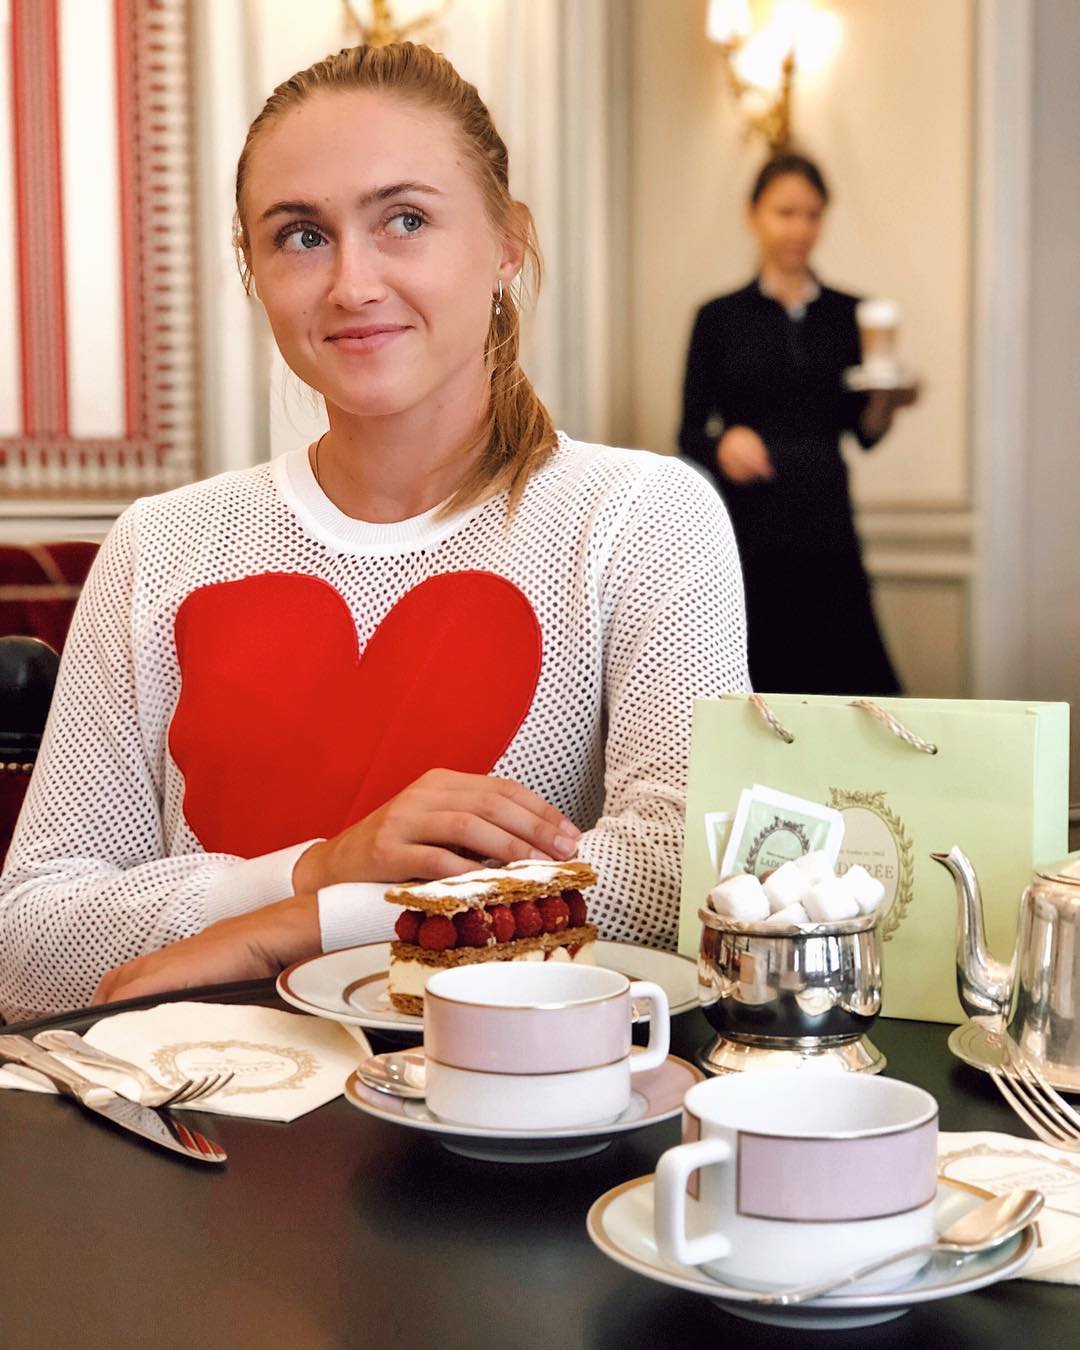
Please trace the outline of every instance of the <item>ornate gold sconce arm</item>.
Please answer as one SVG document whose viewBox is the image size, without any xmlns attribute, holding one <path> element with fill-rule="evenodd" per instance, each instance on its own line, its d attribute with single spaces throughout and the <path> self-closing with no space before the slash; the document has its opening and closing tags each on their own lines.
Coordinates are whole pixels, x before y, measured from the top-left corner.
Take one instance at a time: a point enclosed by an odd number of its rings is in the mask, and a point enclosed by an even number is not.
<svg viewBox="0 0 1080 1350">
<path fill-rule="evenodd" d="M 746 123 L 746 135 L 757 133 L 765 138 L 772 154 L 779 154 L 789 147 L 792 134 L 792 108 L 796 65 L 794 51 L 790 51 L 784 59 L 781 68 L 781 83 L 778 92 L 760 113 L 752 113 L 744 108 L 743 113 Z M 743 40 L 734 37 L 717 44 L 721 53 L 728 85 L 737 104 L 742 105 L 749 94 L 765 100 L 768 96 L 765 91 L 746 80 L 739 74 L 735 62 Z"/>
<path fill-rule="evenodd" d="M 342 0 L 348 22 L 357 32 L 360 42 L 366 45 L 381 47 L 397 42 L 412 40 L 420 34 L 436 27 L 447 11 L 451 0 L 443 0 L 436 9 L 420 15 L 405 24 L 395 22 L 389 0 L 371 0 L 371 24 L 364 23 L 358 15 L 351 0 Z"/>
</svg>

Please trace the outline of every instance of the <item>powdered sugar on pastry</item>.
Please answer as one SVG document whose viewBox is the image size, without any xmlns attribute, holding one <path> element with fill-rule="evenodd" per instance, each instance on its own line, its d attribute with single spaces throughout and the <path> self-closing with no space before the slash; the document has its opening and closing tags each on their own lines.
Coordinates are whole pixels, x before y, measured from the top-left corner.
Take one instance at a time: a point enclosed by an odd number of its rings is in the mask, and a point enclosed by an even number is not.
<svg viewBox="0 0 1080 1350">
<path fill-rule="evenodd" d="M 472 906 L 491 904 L 509 904 L 570 890 L 579 890 L 596 884 L 596 874 L 589 864 L 576 860 L 564 863 L 525 861 L 509 864 L 504 868 L 483 868 L 434 882 L 404 884 L 388 888 L 384 896 L 389 903 L 432 913 L 455 913 Z"/>
</svg>

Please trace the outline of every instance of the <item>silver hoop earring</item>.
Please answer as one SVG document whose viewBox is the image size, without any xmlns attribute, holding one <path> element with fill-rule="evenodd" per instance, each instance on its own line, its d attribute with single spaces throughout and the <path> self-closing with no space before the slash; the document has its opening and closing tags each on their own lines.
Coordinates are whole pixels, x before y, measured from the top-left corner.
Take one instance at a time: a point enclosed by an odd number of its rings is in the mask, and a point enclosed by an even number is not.
<svg viewBox="0 0 1080 1350">
<path fill-rule="evenodd" d="M 504 290 L 502 282 L 500 278 L 497 283 L 498 287 L 497 293 L 494 298 L 493 309 L 496 318 L 501 314 L 502 305 L 502 301 Z"/>
</svg>

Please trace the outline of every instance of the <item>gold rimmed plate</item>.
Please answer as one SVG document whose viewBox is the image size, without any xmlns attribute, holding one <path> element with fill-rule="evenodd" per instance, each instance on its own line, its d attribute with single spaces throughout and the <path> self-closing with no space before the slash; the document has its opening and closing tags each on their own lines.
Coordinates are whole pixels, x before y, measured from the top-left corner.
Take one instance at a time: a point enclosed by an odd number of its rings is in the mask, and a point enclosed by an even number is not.
<svg viewBox="0 0 1080 1350">
<path fill-rule="evenodd" d="M 615 1120 L 589 1125 L 555 1129 L 513 1130 L 464 1126 L 445 1121 L 432 1114 L 424 1101 L 392 1097 L 364 1083 L 355 1071 L 346 1081 L 345 1094 L 351 1103 L 370 1116 L 431 1136 L 451 1151 L 478 1160 L 516 1163 L 551 1162 L 589 1156 L 604 1149 L 620 1134 L 641 1129 L 678 1115 L 687 1090 L 705 1077 L 699 1070 L 677 1056 L 670 1056 L 657 1068 L 634 1077 L 629 1107 Z"/>
<path fill-rule="evenodd" d="M 911 1306 L 974 1291 L 1019 1273 L 1037 1245 L 1034 1225 L 989 1251 L 974 1255 L 958 1263 L 954 1255 L 939 1252 L 903 1286 L 883 1291 L 843 1293 L 787 1308 L 762 1305 L 754 1290 L 714 1280 L 695 1267 L 666 1261 L 657 1250 L 653 1222 L 653 1175 L 626 1182 L 605 1193 L 592 1205 L 586 1220 L 588 1234 L 598 1249 L 618 1264 L 660 1284 L 707 1296 L 728 1312 L 745 1319 L 790 1327 L 840 1330 L 884 1322 L 904 1314 Z M 939 1178 L 934 1219 L 939 1232 L 989 1195 L 989 1191 Z"/>
<path fill-rule="evenodd" d="M 286 1002 L 313 1015 L 372 1030 L 420 1035 L 424 1026 L 421 1017 L 395 1011 L 390 1002 L 387 987 L 390 943 L 378 943 L 321 954 L 297 963 L 282 972 L 277 981 L 277 991 Z M 596 942 L 596 965 L 618 971 L 632 980 L 650 980 L 660 985 L 668 996 L 672 1015 L 699 1006 L 696 963 L 680 955 L 634 944 L 600 941 Z"/>
</svg>

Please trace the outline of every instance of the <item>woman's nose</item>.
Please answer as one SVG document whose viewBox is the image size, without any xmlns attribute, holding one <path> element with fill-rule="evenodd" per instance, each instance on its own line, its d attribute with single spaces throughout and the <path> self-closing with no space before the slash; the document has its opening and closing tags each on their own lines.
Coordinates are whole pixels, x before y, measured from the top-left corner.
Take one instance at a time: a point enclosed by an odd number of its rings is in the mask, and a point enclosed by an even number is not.
<svg viewBox="0 0 1080 1350">
<path fill-rule="evenodd" d="M 352 245 L 345 243 L 337 247 L 327 299 L 341 308 L 354 310 L 384 297 L 386 288 L 381 276 L 377 254 L 359 244 Z"/>
</svg>

